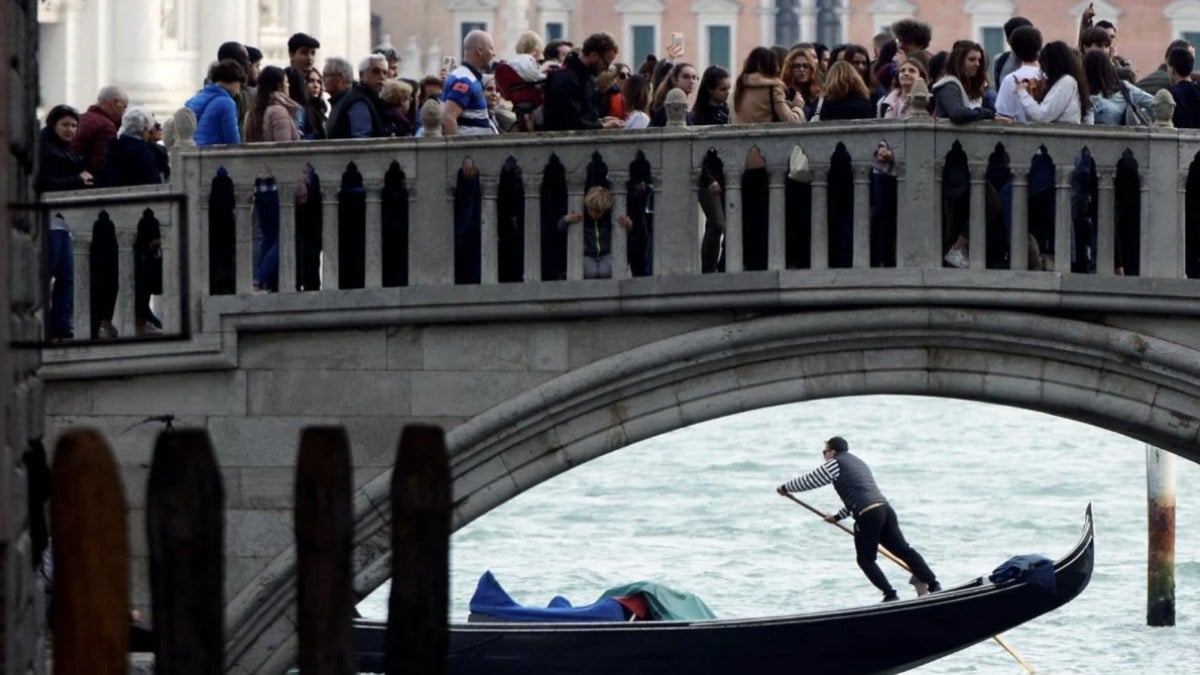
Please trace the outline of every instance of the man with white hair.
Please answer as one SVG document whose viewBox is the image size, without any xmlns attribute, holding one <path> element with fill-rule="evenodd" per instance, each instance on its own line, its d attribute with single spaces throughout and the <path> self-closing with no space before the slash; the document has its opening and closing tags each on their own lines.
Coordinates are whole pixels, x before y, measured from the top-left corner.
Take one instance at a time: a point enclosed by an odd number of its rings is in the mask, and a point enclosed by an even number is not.
<svg viewBox="0 0 1200 675">
<path fill-rule="evenodd" d="M 359 68 L 359 82 L 353 84 L 340 100 L 334 106 L 327 121 L 328 139 L 382 137 L 386 135 L 382 114 L 382 104 L 379 95 L 387 76 L 388 68 L 386 58 L 379 54 L 373 54 L 361 60 Z"/>
<path fill-rule="evenodd" d="M 123 115 L 118 137 L 107 148 L 104 164 L 104 185 L 113 187 L 163 183 L 163 181 L 157 158 L 151 144 L 151 140 L 156 124 L 153 114 L 147 110 L 139 108 L 130 108 Z"/>
<path fill-rule="evenodd" d="M 110 142 L 117 137 L 117 128 L 128 105 L 128 98 L 122 89 L 115 85 L 107 85 L 100 90 L 97 97 L 97 103 L 89 107 L 80 117 L 78 130 L 72 139 L 70 147 L 71 152 L 82 159 L 87 169 L 94 175 L 98 175 L 103 167 L 105 152 Z"/>
<path fill-rule="evenodd" d="M 495 56 L 494 42 L 490 34 L 481 30 L 473 30 L 465 37 L 463 45 L 463 62 L 448 74 L 443 87 L 442 98 L 442 134 L 447 135 L 484 135 L 499 133 L 489 113 L 483 86 L 483 71 L 489 67 Z"/>
</svg>

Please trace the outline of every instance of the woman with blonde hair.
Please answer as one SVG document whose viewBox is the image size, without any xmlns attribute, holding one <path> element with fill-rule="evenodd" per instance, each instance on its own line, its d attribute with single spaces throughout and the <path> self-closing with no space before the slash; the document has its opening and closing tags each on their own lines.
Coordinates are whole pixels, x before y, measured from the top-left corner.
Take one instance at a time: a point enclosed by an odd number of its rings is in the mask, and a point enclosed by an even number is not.
<svg viewBox="0 0 1200 675">
<path fill-rule="evenodd" d="M 805 118 L 803 110 L 803 101 L 798 92 L 791 101 L 786 98 L 786 86 L 780 78 L 780 63 L 778 55 L 767 47 L 755 47 L 745 59 L 742 70 L 737 79 L 734 97 L 734 122 L 741 124 L 771 122 L 803 122 Z"/>
<path fill-rule="evenodd" d="M 912 88 L 918 79 L 928 82 L 928 72 L 922 60 L 910 58 L 900 62 L 892 88 L 888 94 L 878 102 L 878 117 L 884 119 L 902 119 L 908 117 L 908 98 Z"/>
<path fill-rule="evenodd" d="M 818 103 L 816 117 L 822 121 L 836 120 L 869 119 L 875 117 L 875 108 L 871 104 L 869 91 L 856 66 L 849 61 L 841 60 L 831 64 L 824 81 L 822 96 Z"/>
</svg>

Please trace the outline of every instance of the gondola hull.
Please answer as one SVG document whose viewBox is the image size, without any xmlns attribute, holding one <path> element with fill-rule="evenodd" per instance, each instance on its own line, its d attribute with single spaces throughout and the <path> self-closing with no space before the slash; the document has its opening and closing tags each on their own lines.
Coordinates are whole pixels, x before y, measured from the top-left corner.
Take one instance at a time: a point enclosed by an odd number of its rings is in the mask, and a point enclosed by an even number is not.
<svg viewBox="0 0 1200 675">
<path fill-rule="evenodd" d="M 984 579 L 917 599 L 820 613 L 750 619 L 616 623 L 473 623 L 451 625 L 447 672 L 453 675 L 612 675 L 659 675 L 670 672 L 693 675 L 770 672 L 776 670 L 811 673 L 895 673 L 914 668 L 977 643 L 1055 609 L 1075 598 L 1088 585 L 1093 569 L 1094 548 L 1091 509 L 1089 505 L 1083 535 L 1074 550 L 1055 563 L 1055 589 L 1052 593 L 1018 580 L 994 585 Z M 383 672 L 385 624 L 364 621 L 355 624 L 362 671 Z"/>
</svg>

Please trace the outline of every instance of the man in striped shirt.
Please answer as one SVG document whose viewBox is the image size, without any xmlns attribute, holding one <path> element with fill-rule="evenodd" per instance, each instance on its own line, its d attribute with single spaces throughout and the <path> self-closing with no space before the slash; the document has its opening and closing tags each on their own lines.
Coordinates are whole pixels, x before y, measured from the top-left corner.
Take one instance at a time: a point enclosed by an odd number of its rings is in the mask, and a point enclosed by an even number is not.
<svg viewBox="0 0 1200 675">
<path fill-rule="evenodd" d="M 919 553 L 907 543 L 900 529 L 896 514 L 879 489 L 868 466 L 855 455 L 850 454 L 847 441 L 838 435 L 826 441 L 823 453 L 824 462 L 813 471 L 793 479 L 777 488 L 779 495 L 805 491 L 832 484 L 845 506 L 836 514 L 826 517 L 827 522 L 835 523 L 853 514 L 855 520 L 854 533 L 857 563 L 874 586 L 884 593 L 883 602 L 899 600 L 898 595 L 876 562 L 878 548 L 881 544 L 906 563 L 917 579 L 927 585 L 930 592 L 940 591 L 941 587 L 932 571 Z"/>
</svg>

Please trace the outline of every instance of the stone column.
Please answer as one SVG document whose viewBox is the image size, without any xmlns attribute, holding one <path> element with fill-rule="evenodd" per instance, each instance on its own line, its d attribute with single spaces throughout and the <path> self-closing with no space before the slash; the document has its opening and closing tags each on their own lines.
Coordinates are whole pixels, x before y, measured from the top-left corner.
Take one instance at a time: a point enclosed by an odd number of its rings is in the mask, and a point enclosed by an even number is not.
<svg viewBox="0 0 1200 675">
<path fill-rule="evenodd" d="M 853 214 L 852 267 L 858 269 L 866 269 L 870 267 L 871 236 L 869 203 L 870 197 L 870 180 L 872 168 L 870 164 L 858 163 L 853 168 L 854 193 L 853 198 Z"/>
<path fill-rule="evenodd" d="M 814 164 L 812 168 L 813 178 L 811 186 L 811 205 L 812 211 L 810 241 L 810 270 L 821 270 L 828 269 L 829 256 L 828 249 L 828 166 L 824 165 L 818 166 Z"/>
<path fill-rule="evenodd" d="M 1011 213 L 1010 270 L 1026 270 L 1029 264 L 1028 253 L 1028 208 L 1027 204 L 1028 178 L 1028 170 L 1024 164 L 1013 168 Z"/>
<path fill-rule="evenodd" d="M 481 284 L 498 284 L 498 177 L 481 178 L 482 199 L 481 230 Z"/>
<path fill-rule="evenodd" d="M 786 163 L 783 168 L 768 166 L 768 270 L 773 271 L 785 269 L 786 228 L 785 183 Z"/>
<path fill-rule="evenodd" d="M 1098 276 L 1113 276 L 1115 261 L 1115 170 L 1108 167 L 1098 167 L 1099 197 L 1099 204 L 1096 261 L 1096 272 Z"/>
<path fill-rule="evenodd" d="M 986 268 L 986 222 L 984 165 L 972 162 L 969 166 L 970 174 L 969 237 L 968 245 L 970 270 L 981 270 Z"/>
<path fill-rule="evenodd" d="M 1070 197 L 1071 199 L 1070 178 L 1072 168 L 1069 164 L 1065 166 L 1059 166 L 1056 186 L 1055 227 L 1054 243 L 1055 271 L 1066 274 L 1071 272 L 1071 260 L 1073 253 L 1071 249 L 1071 230 L 1072 226 Z"/>
<path fill-rule="evenodd" d="M 627 193 L 623 188 L 627 181 L 627 177 L 616 174 L 610 174 L 613 186 L 614 205 L 612 211 L 612 219 L 613 225 L 611 241 L 612 261 L 612 279 L 619 279 L 629 278 L 631 274 L 628 263 L 627 238 L 629 232 L 618 224 L 619 217 L 628 215 L 627 206 Z"/>
<path fill-rule="evenodd" d="M 725 268 L 727 273 L 739 272 L 743 271 L 744 261 L 741 192 L 741 175 L 731 171 L 728 176 L 726 190 Z"/>
<path fill-rule="evenodd" d="M 527 283 L 541 280 L 541 232 L 540 209 L 540 177 L 526 173 L 524 180 L 525 204 L 524 217 L 525 221 L 524 236 L 524 280 Z"/>
</svg>

